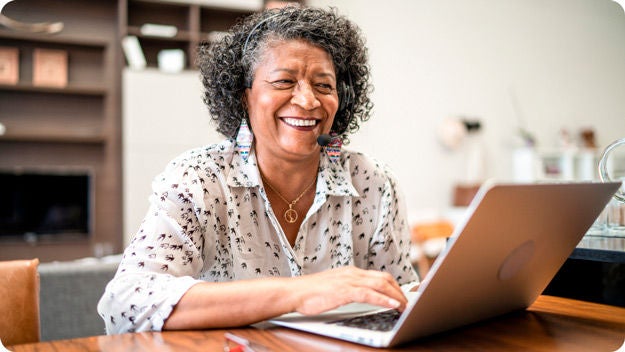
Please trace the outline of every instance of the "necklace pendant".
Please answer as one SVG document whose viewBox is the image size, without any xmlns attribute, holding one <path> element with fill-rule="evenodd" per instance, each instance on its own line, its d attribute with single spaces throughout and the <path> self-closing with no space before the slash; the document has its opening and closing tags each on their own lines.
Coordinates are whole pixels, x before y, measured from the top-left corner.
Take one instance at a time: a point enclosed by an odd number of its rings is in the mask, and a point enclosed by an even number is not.
<svg viewBox="0 0 625 352">
<path fill-rule="evenodd" d="M 290 207 L 290 208 L 285 211 L 284 215 L 284 219 L 289 223 L 295 223 L 298 218 L 298 214 L 296 210 L 295 210 Z"/>
</svg>

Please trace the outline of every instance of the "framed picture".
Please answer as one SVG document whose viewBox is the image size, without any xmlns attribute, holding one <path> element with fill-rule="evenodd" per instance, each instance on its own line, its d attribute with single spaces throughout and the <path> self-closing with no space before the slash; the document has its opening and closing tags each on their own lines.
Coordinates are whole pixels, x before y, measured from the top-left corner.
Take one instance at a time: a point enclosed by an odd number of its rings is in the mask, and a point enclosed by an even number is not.
<svg viewBox="0 0 625 352">
<path fill-rule="evenodd" d="M 19 52 L 17 48 L 7 47 L 0 47 L 0 84 L 17 84 L 19 79 Z"/>
<path fill-rule="evenodd" d="M 33 53 L 33 85 L 36 86 L 59 87 L 66 87 L 68 83 L 68 56 L 67 51 L 63 50 L 43 49 L 35 49 Z"/>
</svg>

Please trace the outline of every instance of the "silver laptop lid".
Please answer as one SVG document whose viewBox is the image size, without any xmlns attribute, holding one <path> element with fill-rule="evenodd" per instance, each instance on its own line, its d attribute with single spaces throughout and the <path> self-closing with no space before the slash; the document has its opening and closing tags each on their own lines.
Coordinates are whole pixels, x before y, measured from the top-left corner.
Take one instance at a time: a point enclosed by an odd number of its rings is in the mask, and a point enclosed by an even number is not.
<svg viewBox="0 0 625 352">
<path fill-rule="evenodd" d="M 528 307 L 540 295 L 619 187 L 620 183 L 497 184 L 489 182 L 482 187 L 470 205 L 464 222 L 458 225 L 446 248 L 437 260 L 419 288 L 419 298 L 402 316 L 398 324 L 398 329 L 390 344 L 393 345 L 482 320 L 515 310 Z"/>
</svg>

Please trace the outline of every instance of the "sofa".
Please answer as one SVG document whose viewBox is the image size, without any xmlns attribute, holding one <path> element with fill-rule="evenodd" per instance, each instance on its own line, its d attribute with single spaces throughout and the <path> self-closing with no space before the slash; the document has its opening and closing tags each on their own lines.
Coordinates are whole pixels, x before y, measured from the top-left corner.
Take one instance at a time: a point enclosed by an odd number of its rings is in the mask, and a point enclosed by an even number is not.
<svg viewBox="0 0 625 352">
<path fill-rule="evenodd" d="M 40 280 L 40 314 L 41 340 L 46 341 L 89 336 L 105 334 L 104 322 L 98 314 L 96 308 L 105 287 L 114 275 L 121 259 L 121 255 L 99 258 L 88 258 L 71 261 L 41 263 L 38 269 Z"/>
</svg>

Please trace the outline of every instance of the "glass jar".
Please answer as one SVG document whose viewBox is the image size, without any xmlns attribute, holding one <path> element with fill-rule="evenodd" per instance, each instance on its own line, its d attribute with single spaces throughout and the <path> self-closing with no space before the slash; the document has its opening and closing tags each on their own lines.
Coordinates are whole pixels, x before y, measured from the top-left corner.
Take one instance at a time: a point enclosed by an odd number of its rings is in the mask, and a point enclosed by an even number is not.
<svg viewBox="0 0 625 352">
<path fill-rule="evenodd" d="M 625 137 L 611 143 L 603 152 L 599 162 L 599 175 L 602 182 L 625 182 Z M 605 231 L 607 235 L 617 237 L 625 237 L 625 186 L 621 185 L 604 211 L 605 213 Z"/>
</svg>

